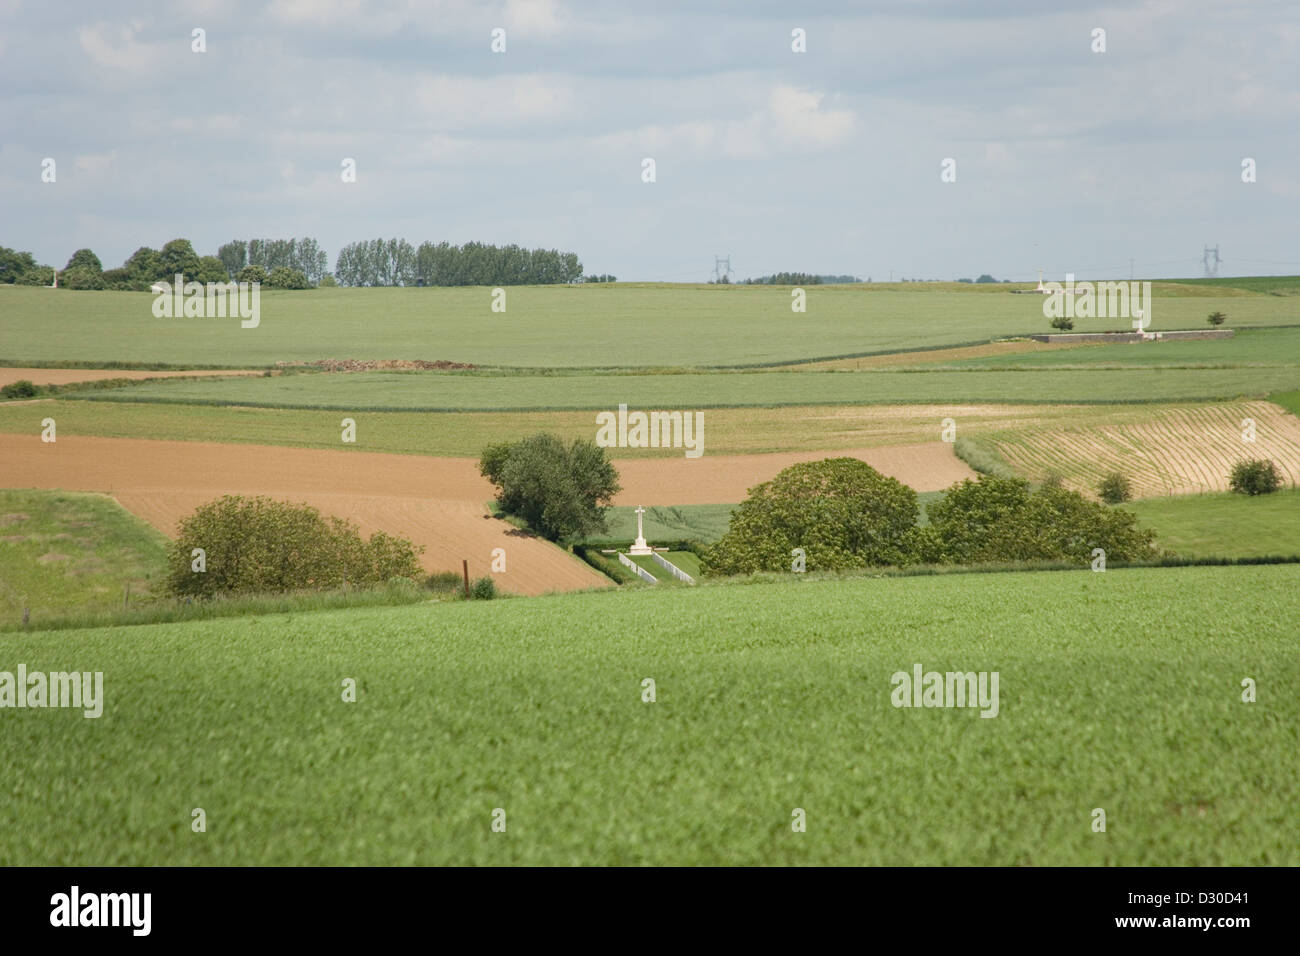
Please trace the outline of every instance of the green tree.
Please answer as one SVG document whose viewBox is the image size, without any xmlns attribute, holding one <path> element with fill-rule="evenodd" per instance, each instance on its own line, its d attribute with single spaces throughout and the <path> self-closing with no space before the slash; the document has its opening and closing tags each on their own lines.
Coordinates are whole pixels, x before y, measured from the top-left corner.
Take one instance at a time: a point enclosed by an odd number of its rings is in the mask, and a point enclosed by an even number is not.
<svg viewBox="0 0 1300 956">
<path fill-rule="evenodd" d="M 1229 479 L 1230 491 L 1251 496 L 1273 493 L 1281 487 L 1282 479 L 1274 463 L 1268 459 L 1241 460 L 1233 466 Z"/>
<path fill-rule="evenodd" d="M 103 272 L 102 263 L 93 251 L 87 248 L 76 250 L 62 271 L 67 271 L 80 268 L 98 274 Z"/>
<path fill-rule="evenodd" d="M 243 240 L 235 239 L 219 247 L 217 257 L 222 263 L 226 270 L 228 276 L 232 279 L 248 264 L 248 244 Z"/>
<path fill-rule="evenodd" d="M 896 480 L 883 475 L 859 459 L 843 457 L 798 464 L 785 469 L 772 480 L 755 486 L 734 513 L 728 532 L 705 553 L 701 566 L 707 574 L 740 574 L 761 571 L 791 571 L 793 550 L 803 549 L 807 570 L 836 570 L 911 563 L 919 559 L 916 524 L 918 516 L 916 493 Z"/>
<path fill-rule="evenodd" d="M 4 247 L 0 247 L 0 282 L 12 284 L 29 271 L 37 268 L 37 264 L 31 252 L 22 252 Z"/>
<path fill-rule="evenodd" d="M 1109 504 L 1117 504 L 1131 499 L 1132 495 L 1131 485 L 1126 476 L 1119 472 L 1112 472 L 1105 476 L 1099 486 L 1098 492 L 1101 499 Z"/>
<path fill-rule="evenodd" d="M 254 283 L 267 284 L 268 276 L 265 269 L 259 265 L 250 265 L 243 268 L 239 273 L 237 277 L 237 281 L 243 283 Z"/>
<path fill-rule="evenodd" d="M 1217 327 L 1223 324 L 1227 318 L 1226 314 L 1220 311 L 1215 311 L 1208 315 L 1207 320 L 1211 326 Z"/>
<path fill-rule="evenodd" d="M 522 440 L 490 446 L 483 451 L 479 471 L 498 488 L 497 501 L 504 511 L 521 517 L 538 533 L 551 540 L 567 540 L 607 530 L 605 516 L 609 504 L 620 489 L 616 470 L 607 457 L 604 449 L 580 438 L 567 447 L 553 434 L 541 433 Z"/>
<path fill-rule="evenodd" d="M 123 267 L 129 274 L 138 287 L 146 289 L 156 280 L 165 278 L 169 281 L 173 280 L 173 275 L 168 275 L 157 250 L 147 247 L 140 247 L 126 261 Z"/>
<path fill-rule="evenodd" d="M 977 481 L 967 480 L 948 490 L 943 499 L 927 507 L 930 525 L 943 543 L 946 558 L 960 564 L 1049 560 L 1090 561 L 1092 548 L 1103 548 L 1111 561 L 1129 561 L 1152 557 L 1155 532 L 1137 527 L 1134 513 L 1107 508 L 1059 485 L 1047 485 L 1033 493 L 1025 480 L 984 475 Z"/>
<path fill-rule="evenodd" d="M 153 278 L 170 278 L 179 273 L 187 279 L 193 279 L 200 271 L 200 260 L 188 239 L 174 239 L 165 244 L 159 254 L 159 266 L 162 274 Z"/>
</svg>

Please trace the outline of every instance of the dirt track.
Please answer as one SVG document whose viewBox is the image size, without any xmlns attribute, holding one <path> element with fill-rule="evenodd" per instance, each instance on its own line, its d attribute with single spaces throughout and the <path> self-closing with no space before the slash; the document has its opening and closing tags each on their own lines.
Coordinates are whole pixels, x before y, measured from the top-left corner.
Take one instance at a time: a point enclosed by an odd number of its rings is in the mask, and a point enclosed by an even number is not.
<svg viewBox="0 0 1300 956">
<path fill-rule="evenodd" d="M 176 522 L 200 504 L 224 494 L 257 494 L 310 503 L 324 512 L 352 519 L 366 532 L 377 530 L 403 535 L 426 547 L 423 563 L 428 570 L 459 570 L 462 557 L 469 559 L 471 576 L 488 574 L 493 548 L 506 548 L 507 572 L 496 577 L 503 590 L 529 594 L 603 586 L 608 580 L 577 559 L 544 542 L 523 536 L 508 524 L 486 516 L 483 510 L 493 491 L 472 460 L 266 446 L 103 438 L 61 434 L 55 444 L 42 443 L 38 435 L 0 435 L 0 487 L 31 487 L 104 492 L 114 495 L 126 508 L 169 535 L 175 532 Z M 858 457 L 920 490 L 937 490 L 973 474 L 944 444 L 932 444 L 847 451 L 616 461 L 624 488 L 618 504 L 668 505 L 739 502 L 752 485 L 771 478 L 788 465 L 838 454 Z"/>
<path fill-rule="evenodd" d="M 257 370 L 233 370 L 157 371 L 122 369 L 85 369 L 0 367 L 0 387 L 24 379 L 36 385 L 56 385 L 118 379 L 140 380 L 154 378 L 228 376 L 258 376 L 264 373 Z"/>
</svg>

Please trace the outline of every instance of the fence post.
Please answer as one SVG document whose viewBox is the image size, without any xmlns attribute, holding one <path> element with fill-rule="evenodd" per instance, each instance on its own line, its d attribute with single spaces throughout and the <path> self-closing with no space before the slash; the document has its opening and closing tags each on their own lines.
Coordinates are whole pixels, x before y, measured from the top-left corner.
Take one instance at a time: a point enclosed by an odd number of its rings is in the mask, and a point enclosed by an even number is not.
<svg viewBox="0 0 1300 956">
<path fill-rule="evenodd" d="M 470 589 L 467 559 L 463 559 L 464 596 L 468 599 L 470 595 Z"/>
</svg>

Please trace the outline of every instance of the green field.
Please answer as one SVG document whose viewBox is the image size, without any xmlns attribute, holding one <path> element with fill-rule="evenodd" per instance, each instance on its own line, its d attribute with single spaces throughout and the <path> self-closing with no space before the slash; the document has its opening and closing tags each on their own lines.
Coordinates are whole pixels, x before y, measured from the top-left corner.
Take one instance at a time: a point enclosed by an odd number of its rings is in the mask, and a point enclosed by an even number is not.
<svg viewBox="0 0 1300 956">
<path fill-rule="evenodd" d="M 1226 493 L 1144 499 L 1124 504 L 1124 508 L 1137 514 L 1141 523 L 1156 529 L 1161 546 L 1185 557 L 1250 557 L 1300 555 L 1300 489 L 1283 489 L 1273 494 L 1253 497 Z"/>
<path fill-rule="evenodd" d="M 612 368 L 741 366 L 967 344 L 1048 330 L 1039 296 L 1009 294 L 1012 287 L 919 283 L 808 287 L 807 313 L 792 314 L 790 292 L 786 287 L 658 285 L 525 286 L 508 288 L 506 313 L 491 313 L 488 288 L 384 288 L 262 292 L 259 327 L 242 330 L 237 319 L 157 319 L 152 313 L 149 293 L 87 292 L 11 286 L 0 286 L 0 361 L 10 364 L 57 361 L 155 363 L 189 366 L 268 367 L 277 362 L 330 358 L 446 360 L 503 366 Z M 1153 320 L 1158 328 L 1201 328 L 1210 311 L 1227 311 L 1234 327 L 1300 325 L 1300 296 L 1254 295 L 1237 290 L 1162 283 L 1154 287 Z M 1128 328 L 1127 319 L 1078 320 L 1076 332 Z"/>
<path fill-rule="evenodd" d="M 642 526 L 647 540 L 656 543 L 667 541 L 697 540 L 703 543 L 711 543 L 725 533 L 731 519 L 732 504 L 710 504 L 667 507 L 647 507 L 642 517 Z M 587 543 L 617 542 L 624 543 L 636 538 L 637 524 L 636 506 L 614 506 L 606 512 L 608 532 L 588 538 Z"/>
<path fill-rule="evenodd" d="M 1004 368 L 1041 369 L 1071 367 L 1089 368 L 1103 366 L 1126 367 L 1202 368 L 1209 367 L 1259 367 L 1300 366 L 1300 328 L 1243 330 L 1230 339 L 1204 340 L 1177 340 L 1142 343 L 1086 345 L 1067 349 L 1020 354 L 993 355 L 944 363 L 949 367 L 972 368 Z"/>
<path fill-rule="evenodd" d="M 945 370 L 783 371 L 674 374 L 670 375 L 596 374 L 527 375 L 420 372 L 377 372 L 159 381 L 121 388 L 68 393 L 69 398 L 100 402 L 207 404 L 341 411 L 477 411 L 614 409 L 623 402 L 631 409 L 708 408 L 751 406 L 894 404 L 954 402 L 1055 402 L 1088 403 L 1171 401 L 1259 396 L 1300 387 L 1300 364 L 1240 368 L 1185 368 L 1172 372 L 1158 368 L 1010 370 L 992 369 Z"/>
<path fill-rule="evenodd" d="M 32 627 L 69 613 L 121 610 L 127 597 L 139 602 L 159 593 L 166 573 L 166 538 L 106 496 L 75 493 L 0 489 L 0 620 L 20 623 L 24 609 L 29 609 Z"/>
<path fill-rule="evenodd" d="M 798 864 L 1197 865 L 1300 864 L 1300 709 L 1294 623 L 1300 616 L 1300 565 L 789 581 L 764 585 L 658 589 L 69 632 L 6 635 L 3 669 L 103 671 L 106 702 L 99 720 L 67 710 L 6 710 L 0 764 L 37 770 L 8 776 L 0 858 L 6 864 Z M 983 720 L 974 711 L 892 707 L 891 676 L 918 663 L 926 669 L 999 672 L 999 714 Z M 1259 681 L 1259 703 L 1240 701 L 1244 677 Z M 1092 809 L 1107 811 L 1107 833 L 1091 833 Z M 191 833 L 191 809 L 206 811 L 207 833 Z M 358 702 L 341 702 L 343 679 L 357 680 Z M 793 809 L 807 811 L 807 833 L 791 832 Z M 490 832 L 493 809 L 506 810 L 507 832 Z M 640 700 L 646 677 L 657 682 L 657 703 Z"/>
</svg>

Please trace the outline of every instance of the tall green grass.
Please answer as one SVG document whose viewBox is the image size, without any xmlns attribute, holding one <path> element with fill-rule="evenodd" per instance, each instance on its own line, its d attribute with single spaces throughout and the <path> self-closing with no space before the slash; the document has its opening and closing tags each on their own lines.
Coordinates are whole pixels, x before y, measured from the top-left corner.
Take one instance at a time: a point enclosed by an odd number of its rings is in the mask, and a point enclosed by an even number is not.
<svg viewBox="0 0 1300 956">
<path fill-rule="evenodd" d="M 651 588 L 500 602 L 462 602 L 5 636 L 5 660 L 30 669 L 103 671 L 106 701 L 98 721 L 65 710 L 13 709 L 1 714 L 0 766 L 41 768 L 8 776 L 0 859 L 16 865 L 479 864 L 1300 865 L 1299 700 L 1280 690 L 1300 684 L 1293 623 L 1300 618 L 1300 565 L 786 581 L 750 587 Z M 919 664 L 926 670 L 999 672 L 999 716 L 985 720 L 969 709 L 894 708 L 891 676 Z M 1261 687 L 1257 704 L 1240 700 L 1246 676 Z M 207 814 L 207 833 L 189 829 L 195 806 Z M 806 811 L 807 832 L 791 832 L 793 809 Z M 1091 832 L 1095 807 L 1107 812 L 1106 833 Z M 344 679 L 356 681 L 356 703 L 341 699 Z M 497 807 L 506 813 L 505 833 L 490 828 Z M 642 702 L 647 677 L 655 681 L 656 702 Z"/>
</svg>

